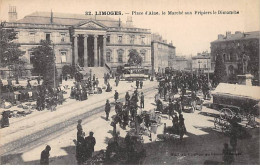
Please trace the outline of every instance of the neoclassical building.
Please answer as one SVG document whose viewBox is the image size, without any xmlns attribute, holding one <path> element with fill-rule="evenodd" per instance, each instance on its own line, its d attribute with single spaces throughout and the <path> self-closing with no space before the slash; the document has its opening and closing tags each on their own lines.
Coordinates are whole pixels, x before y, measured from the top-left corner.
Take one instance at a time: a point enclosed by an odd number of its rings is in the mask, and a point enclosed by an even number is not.
<svg viewBox="0 0 260 168">
<path fill-rule="evenodd" d="M 16 10 L 10 10 L 9 15 L 10 20 L 6 25 L 7 28 L 14 28 L 17 33 L 18 39 L 15 41 L 21 45 L 21 50 L 25 51 L 24 60 L 25 58 L 30 65 L 32 56 L 34 56 L 31 49 L 39 45 L 40 40 L 51 40 L 55 52 L 56 60 L 56 64 L 59 69 L 66 64 L 77 64 L 82 67 L 104 67 L 115 68 L 119 65 L 127 64 L 129 51 L 132 49 L 136 49 L 143 57 L 143 66 L 151 69 L 151 33 L 149 29 L 137 28 L 133 26 L 132 18 L 128 16 L 126 23 L 121 22 L 123 21 L 113 19 L 106 16 L 91 16 L 76 14 L 55 13 L 49 12 L 35 12 L 26 16 L 22 19 L 16 20 L 17 15 Z"/>
</svg>

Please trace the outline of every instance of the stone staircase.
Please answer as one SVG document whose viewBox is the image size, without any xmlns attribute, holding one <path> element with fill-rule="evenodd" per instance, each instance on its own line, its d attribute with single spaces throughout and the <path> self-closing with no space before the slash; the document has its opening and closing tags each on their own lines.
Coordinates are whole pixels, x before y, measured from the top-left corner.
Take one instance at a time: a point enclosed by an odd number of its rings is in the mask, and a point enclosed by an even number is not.
<svg viewBox="0 0 260 168">
<path fill-rule="evenodd" d="M 103 79 L 104 75 L 104 73 L 109 73 L 109 70 L 105 67 L 82 67 L 82 70 L 80 71 L 84 76 L 87 72 L 89 74 L 91 69 L 92 73 L 92 75 L 95 74 L 95 76 L 99 79 Z"/>
</svg>

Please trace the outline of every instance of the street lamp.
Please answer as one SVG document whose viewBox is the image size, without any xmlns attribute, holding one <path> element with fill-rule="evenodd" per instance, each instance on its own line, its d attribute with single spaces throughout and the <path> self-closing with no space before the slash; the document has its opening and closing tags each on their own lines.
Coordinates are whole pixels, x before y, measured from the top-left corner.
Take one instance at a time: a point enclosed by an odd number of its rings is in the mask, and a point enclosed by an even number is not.
<svg viewBox="0 0 260 168">
<path fill-rule="evenodd" d="M 207 58 L 207 63 L 208 75 L 208 83 L 209 81 L 209 68 L 208 64 L 208 60 Z"/>
<path fill-rule="evenodd" d="M 54 66 L 54 90 L 56 87 L 56 79 L 55 75 L 56 63 L 55 64 L 56 59 L 55 55 L 55 51 L 54 48 L 55 50 L 54 46 L 54 42 L 53 44 L 53 52 Z"/>
</svg>

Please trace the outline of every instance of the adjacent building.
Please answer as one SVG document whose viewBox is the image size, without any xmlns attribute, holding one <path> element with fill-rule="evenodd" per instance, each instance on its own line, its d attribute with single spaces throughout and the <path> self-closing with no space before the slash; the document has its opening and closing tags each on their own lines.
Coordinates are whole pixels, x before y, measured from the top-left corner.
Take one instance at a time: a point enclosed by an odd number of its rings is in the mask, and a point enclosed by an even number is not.
<svg viewBox="0 0 260 168">
<path fill-rule="evenodd" d="M 76 14 L 45 12 L 34 12 L 24 17 L 23 19 L 17 20 L 17 13 L 15 7 L 10 7 L 9 17 L 10 21 L 6 25 L 7 28 L 14 28 L 17 33 L 18 39 L 15 41 L 21 45 L 21 50 L 25 51 L 24 59 L 30 64 L 32 59 L 34 56 L 31 49 L 39 45 L 40 40 L 49 40 L 52 42 L 55 54 L 57 67 L 60 68 L 66 64 L 78 65 L 82 67 L 103 67 L 116 68 L 117 66 L 126 64 L 128 60 L 128 54 L 131 49 L 135 49 L 140 53 L 143 58 L 143 66 L 151 70 L 152 66 L 151 59 L 151 33 L 149 29 L 138 28 L 133 26 L 133 22 L 131 17 L 127 17 L 126 23 L 121 22 L 123 21 L 113 19 L 106 16 L 91 16 Z"/>
<path fill-rule="evenodd" d="M 189 64 L 188 59 L 187 59 L 183 56 L 176 56 L 172 61 L 172 65 L 171 67 L 176 70 L 182 70 L 180 71 L 187 70 L 189 66 L 188 66 Z"/>
<path fill-rule="evenodd" d="M 206 52 L 201 52 L 203 53 L 198 53 L 196 56 L 192 57 L 192 70 L 196 72 L 204 73 L 205 72 L 209 72 L 211 69 L 211 60 L 210 53 Z"/>
<path fill-rule="evenodd" d="M 152 34 L 152 40 L 151 44 L 152 50 L 152 68 L 154 72 L 164 72 L 166 67 L 172 67 L 173 61 L 173 60 L 176 56 L 176 53 L 175 46 L 171 43 L 168 44 L 167 41 L 162 39 L 162 38 L 163 37 L 158 34 Z"/>
<path fill-rule="evenodd" d="M 222 57 L 226 66 L 226 68 L 227 78 L 231 78 L 239 74 L 251 73 L 254 77 L 254 79 L 259 81 L 259 45 L 260 31 L 246 32 L 241 32 L 237 31 L 233 34 L 230 33 L 232 32 L 226 32 L 226 35 L 219 34 L 218 39 L 212 42 L 211 43 L 211 61 L 212 69 L 215 69 L 215 64 L 217 57 Z M 244 65 L 246 61 L 248 64 L 247 69 L 246 71 L 244 67 L 243 69 L 243 63 Z M 246 58 L 247 60 L 244 59 Z"/>
</svg>

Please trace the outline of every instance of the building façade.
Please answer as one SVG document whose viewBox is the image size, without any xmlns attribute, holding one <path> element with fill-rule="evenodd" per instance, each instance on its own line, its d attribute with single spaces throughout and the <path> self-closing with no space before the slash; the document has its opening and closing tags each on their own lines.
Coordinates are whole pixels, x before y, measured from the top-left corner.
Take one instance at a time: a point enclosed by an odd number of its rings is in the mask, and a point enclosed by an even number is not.
<svg viewBox="0 0 260 168">
<path fill-rule="evenodd" d="M 259 60 L 260 54 L 259 56 L 260 42 L 259 44 L 260 33 L 259 31 L 247 32 L 243 33 L 236 30 L 235 34 L 231 34 L 231 32 L 227 32 L 225 36 L 221 34 L 218 35 L 218 39 L 212 42 L 211 43 L 211 65 L 213 70 L 215 69 L 215 65 L 217 57 L 222 57 L 225 65 L 226 66 L 227 80 L 231 78 L 233 78 L 237 75 L 242 74 L 244 73 L 243 70 L 242 63 L 243 65 L 243 59 L 244 55 L 249 57 L 247 71 L 246 73 L 249 73 L 253 75 L 255 80 L 259 80 L 259 67 L 260 65 Z"/>
<path fill-rule="evenodd" d="M 35 12 L 24 17 L 23 19 L 17 20 L 12 15 L 17 15 L 15 10 L 14 12 L 9 13 L 9 19 L 11 14 L 11 21 L 6 23 L 6 28 L 14 28 L 17 33 L 18 38 L 15 42 L 20 44 L 20 49 L 25 52 L 23 58 L 32 68 L 31 60 L 34 55 L 31 49 L 39 45 L 40 40 L 50 40 L 54 49 L 56 60 L 57 69 L 61 69 L 62 66 L 67 64 L 74 65 L 78 65 L 82 67 L 108 67 L 114 69 L 118 66 L 126 64 L 128 60 L 128 54 L 131 49 L 136 49 L 141 55 L 143 59 L 143 66 L 151 70 L 151 33 L 149 29 L 144 29 L 133 27 L 132 17 L 128 17 L 126 23 L 122 23 L 122 21 L 113 19 L 106 16 L 91 16 L 76 14 L 55 13 L 49 12 Z"/>
</svg>

